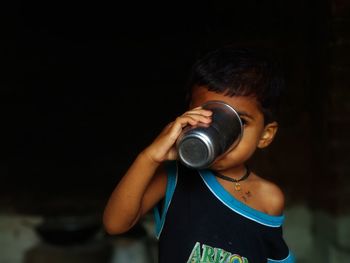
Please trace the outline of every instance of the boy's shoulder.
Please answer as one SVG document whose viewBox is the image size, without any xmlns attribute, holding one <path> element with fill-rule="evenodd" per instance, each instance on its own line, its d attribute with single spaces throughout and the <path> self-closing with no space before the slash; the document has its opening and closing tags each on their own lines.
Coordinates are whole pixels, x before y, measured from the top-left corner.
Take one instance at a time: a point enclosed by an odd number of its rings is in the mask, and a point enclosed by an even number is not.
<svg viewBox="0 0 350 263">
<path fill-rule="evenodd" d="M 285 202 L 285 198 L 284 194 L 282 190 L 278 185 L 273 182 L 263 178 L 255 174 L 252 177 L 252 182 L 256 190 L 256 194 L 264 211 L 268 214 L 278 216 L 282 214 L 284 209 Z"/>
</svg>

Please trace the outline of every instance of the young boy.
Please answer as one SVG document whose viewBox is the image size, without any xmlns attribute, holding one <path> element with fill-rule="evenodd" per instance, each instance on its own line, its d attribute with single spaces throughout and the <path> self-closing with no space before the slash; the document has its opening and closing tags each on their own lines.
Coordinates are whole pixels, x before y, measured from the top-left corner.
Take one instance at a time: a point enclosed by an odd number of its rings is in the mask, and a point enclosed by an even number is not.
<svg viewBox="0 0 350 263">
<path fill-rule="evenodd" d="M 111 234 L 123 233 L 133 227 L 141 217 L 153 208 L 155 213 L 156 233 L 159 240 L 159 263 L 202 262 L 242 262 L 246 263 L 273 262 L 294 262 L 294 258 L 283 239 L 282 230 L 284 202 L 284 195 L 279 187 L 250 171 L 246 164 L 257 148 L 265 148 L 271 143 L 278 129 L 274 114 L 277 107 L 283 83 L 274 64 L 252 50 L 224 47 L 208 53 L 194 64 L 189 84 L 189 110 L 167 125 L 154 141 L 138 155 L 111 195 L 104 211 L 104 223 L 106 231 Z M 237 146 L 215 160 L 208 169 L 195 170 L 184 166 L 177 160 L 176 141 L 185 126 L 211 123 L 212 112 L 201 107 L 206 101 L 219 100 L 232 106 L 239 114 L 243 124 L 243 134 Z"/>
</svg>

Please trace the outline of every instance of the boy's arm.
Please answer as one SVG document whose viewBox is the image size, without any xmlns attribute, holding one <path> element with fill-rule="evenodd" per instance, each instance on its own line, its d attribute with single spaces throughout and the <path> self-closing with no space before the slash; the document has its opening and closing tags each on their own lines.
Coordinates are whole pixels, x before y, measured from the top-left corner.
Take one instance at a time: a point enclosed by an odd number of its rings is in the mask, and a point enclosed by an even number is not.
<svg viewBox="0 0 350 263">
<path fill-rule="evenodd" d="M 154 141 L 143 151 L 139 154 L 120 181 L 112 193 L 105 208 L 103 216 L 103 223 L 107 232 L 111 234 L 116 234 L 126 232 L 139 220 L 140 216 L 144 214 L 160 200 L 165 194 L 167 180 L 165 171 L 162 167 L 163 163 L 168 160 L 173 160 L 177 158 L 175 143 L 183 128 L 189 124 L 194 126 L 200 122 L 207 123 L 211 122 L 211 112 L 200 107 L 197 107 L 176 118 L 175 121 L 167 125 Z"/>
<path fill-rule="evenodd" d="M 126 173 L 115 188 L 107 203 L 103 217 L 103 221 L 106 231 L 111 234 L 115 234 L 122 233 L 129 230 L 139 219 L 144 214 L 160 200 L 164 196 L 166 185 L 166 174 L 160 168 L 160 164 L 153 161 L 149 158 L 145 152 L 141 152 L 137 157 Z"/>
</svg>

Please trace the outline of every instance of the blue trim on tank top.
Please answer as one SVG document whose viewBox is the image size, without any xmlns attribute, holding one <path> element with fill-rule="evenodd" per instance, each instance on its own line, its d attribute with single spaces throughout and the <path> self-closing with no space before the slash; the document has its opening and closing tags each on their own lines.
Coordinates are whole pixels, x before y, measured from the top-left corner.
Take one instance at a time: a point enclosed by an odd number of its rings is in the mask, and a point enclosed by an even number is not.
<svg viewBox="0 0 350 263">
<path fill-rule="evenodd" d="M 267 259 L 267 263 L 295 263 L 295 259 L 296 260 L 294 255 L 293 253 L 289 251 L 289 252 L 288 256 L 284 259 L 278 260 L 271 259 L 269 258 Z"/>
<path fill-rule="evenodd" d="M 172 162 L 171 162 L 166 165 L 167 179 L 167 183 L 165 197 L 162 209 L 162 213 L 161 216 L 158 207 L 153 208 L 155 223 L 155 233 L 157 238 L 159 239 L 161 233 L 164 225 L 167 212 L 169 207 L 176 187 L 177 181 L 177 165 Z"/>
<path fill-rule="evenodd" d="M 284 215 L 278 216 L 273 216 L 257 210 L 241 202 L 231 195 L 217 180 L 212 171 L 206 169 L 204 170 L 200 170 L 198 171 L 203 180 L 211 192 L 225 205 L 232 210 L 241 215 L 247 218 L 264 225 L 272 227 L 280 227 L 283 223 L 284 219 Z"/>
</svg>

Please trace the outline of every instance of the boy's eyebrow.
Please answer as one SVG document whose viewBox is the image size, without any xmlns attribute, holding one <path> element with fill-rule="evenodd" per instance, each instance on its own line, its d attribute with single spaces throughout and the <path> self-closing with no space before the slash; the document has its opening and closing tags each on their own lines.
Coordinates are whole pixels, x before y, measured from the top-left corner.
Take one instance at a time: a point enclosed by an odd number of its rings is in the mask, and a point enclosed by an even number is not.
<svg viewBox="0 0 350 263">
<path fill-rule="evenodd" d="M 237 111 L 238 115 L 240 116 L 247 117 L 254 120 L 254 118 L 252 116 L 245 112 L 239 111 Z"/>
</svg>

